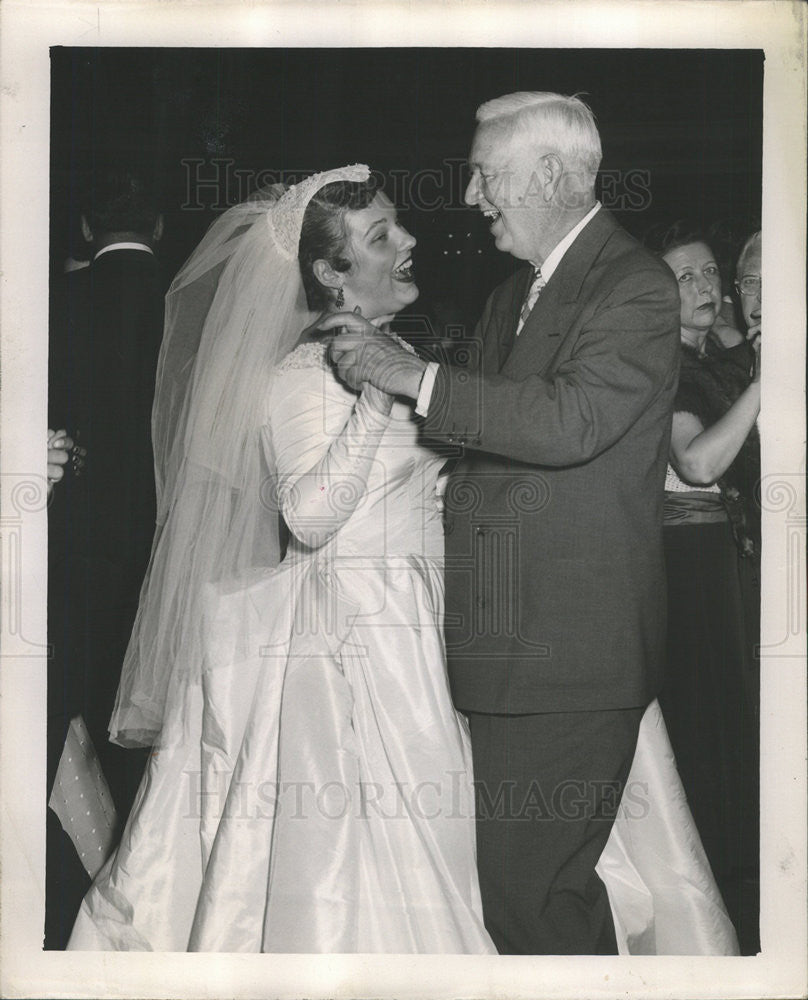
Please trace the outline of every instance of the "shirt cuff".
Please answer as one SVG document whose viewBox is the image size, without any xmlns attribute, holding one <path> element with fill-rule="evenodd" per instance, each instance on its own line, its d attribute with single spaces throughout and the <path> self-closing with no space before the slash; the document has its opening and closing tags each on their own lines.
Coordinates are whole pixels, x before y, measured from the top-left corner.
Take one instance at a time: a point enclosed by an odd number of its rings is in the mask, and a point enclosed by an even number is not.
<svg viewBox="0 0 808 1000">
<path fill-rule="evenodd" d="M 439 365 L 436 361 L 428 362 L 422 377 L 416 402 L 415 413 L 422 417 L 426 417 L 431 400 Z"/>
</svg>

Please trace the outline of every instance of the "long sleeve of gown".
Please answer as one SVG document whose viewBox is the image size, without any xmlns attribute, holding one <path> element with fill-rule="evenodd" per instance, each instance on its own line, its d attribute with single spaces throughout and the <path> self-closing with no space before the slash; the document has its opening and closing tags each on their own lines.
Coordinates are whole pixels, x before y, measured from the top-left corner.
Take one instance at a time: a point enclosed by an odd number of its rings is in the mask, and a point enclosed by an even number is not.
<svg viewBox="0 0 808 1000">
<path fill-rule="evenodd" d="M 264 445 L 268 449 L 278 474 L 278 504 L 289 530 L 306 545 L 315 549 L 328 541 L 348 519 L 365 493 L 380 440 L 390 419 L 374 408 L 362 394 L 358 396 L 337 383 L 330 370 L 308 367 L 283 370 L 276 375 L 268 407 L 268 423 L 264 430 Z"/>
</svg>

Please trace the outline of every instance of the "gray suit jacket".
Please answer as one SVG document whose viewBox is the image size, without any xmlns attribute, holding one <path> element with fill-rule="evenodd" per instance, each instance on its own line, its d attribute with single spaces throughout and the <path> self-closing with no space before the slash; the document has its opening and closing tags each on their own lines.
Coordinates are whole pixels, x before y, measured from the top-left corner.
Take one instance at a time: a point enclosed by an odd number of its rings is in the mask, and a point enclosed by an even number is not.
<svg viewBox="0 0 808 1000">
<path fill-rule="evenodd" d="M 532 272 L 525 268 L 494 290 L 480 320 L 467 364 L 440 367 L 425 424 L 426 435 L 468 448 L 447 490 L 447 639 L 451 682 L 457 707 L 483 712 L 510 713 L 578 711 L 639 706 L 653 698 L 659 684 L 665 621 L 665 582 L 661 532 L 663 489 L 679 355 L 679 294 L 671 271 L 628 236 L 602 208 L 574 241 L 547 284 L 518 338 L 514 330 Z"/>
</svg>

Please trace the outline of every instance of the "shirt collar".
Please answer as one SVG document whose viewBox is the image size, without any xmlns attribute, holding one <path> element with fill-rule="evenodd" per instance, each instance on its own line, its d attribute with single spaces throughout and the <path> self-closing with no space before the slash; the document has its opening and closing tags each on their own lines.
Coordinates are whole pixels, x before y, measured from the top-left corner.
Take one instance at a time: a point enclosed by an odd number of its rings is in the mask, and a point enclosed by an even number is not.
<svg viewBox="0 0 808 1000">
<path fill-rule="evenodd" d="M 597 200 L 594 206 L 552 250 L 538 269 L 545 283 L 549 281 L 564 255 L 580 233 L 602 206 Z"/>
<path fill-rule="evenodd" d="M 145 251 L 153 256 L 153 250 L 146 244 L 138 242 L 116 242 L 103 247 L 95 254 L 93 260 L 97 260 L 100 256 L 110 251 L 117 250 L 132 250 Z"/>
</svg>

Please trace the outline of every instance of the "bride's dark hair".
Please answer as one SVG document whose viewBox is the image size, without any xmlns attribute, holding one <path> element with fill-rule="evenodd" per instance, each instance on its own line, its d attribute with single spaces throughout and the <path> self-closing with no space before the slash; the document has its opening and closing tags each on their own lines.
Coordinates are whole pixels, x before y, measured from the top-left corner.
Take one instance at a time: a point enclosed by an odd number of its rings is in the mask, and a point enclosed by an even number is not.
<svg viewBox="0 0 808 1000">
<path fill-rule="evenodd" d="M 345 255 L 348 237 L 345 219 L 346 212 L 366 208 L 372 201 L 377 191 L 377 185 L 372 176 L 365 182 L 338 181 L 323 186 L 310 200 L 304 215 L 299 243 L 298 260 L 309 307 L 312 311 L 326 308 L 330 302 L 329 291 L 318 281 L 313 272 L 313 263 L 319 259 L 324 259 L 337 271 L 344 272 L 350 270 L 351 262 Z"/>
</svg>

